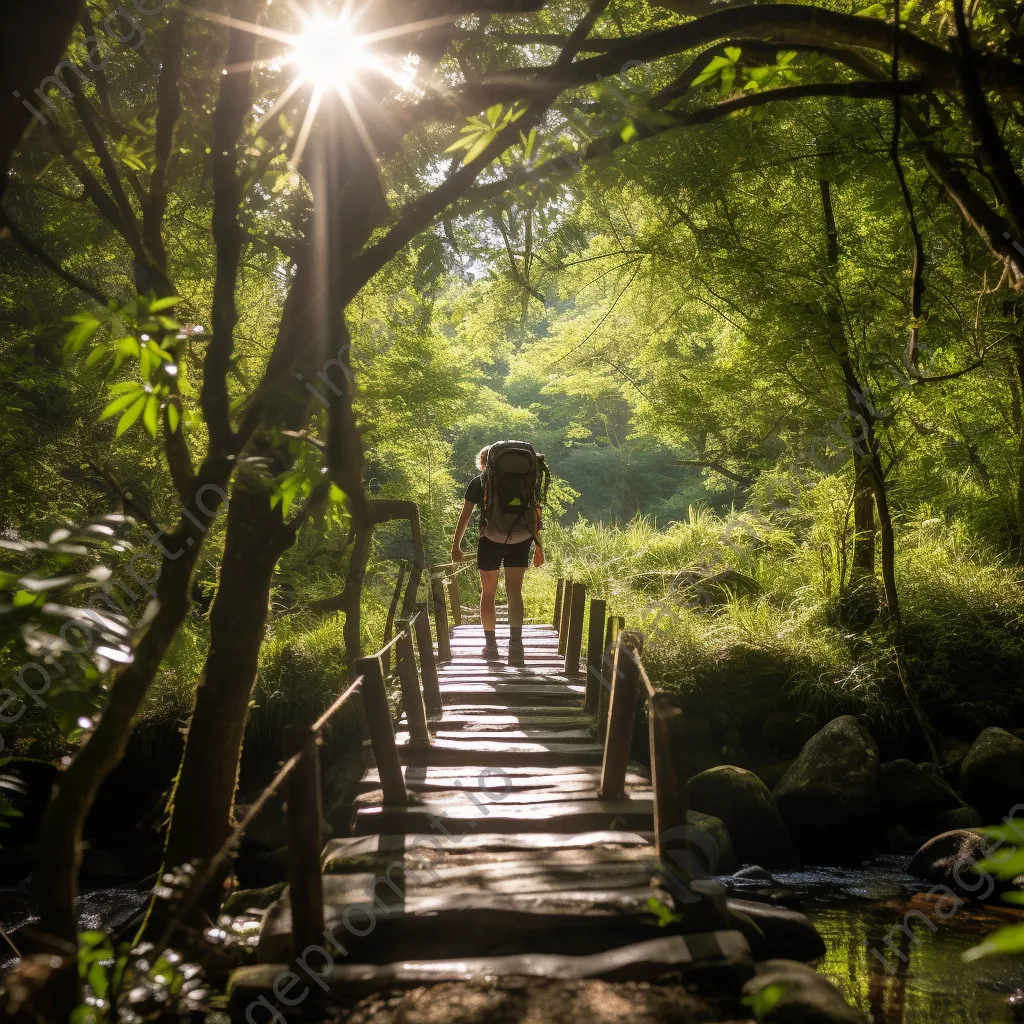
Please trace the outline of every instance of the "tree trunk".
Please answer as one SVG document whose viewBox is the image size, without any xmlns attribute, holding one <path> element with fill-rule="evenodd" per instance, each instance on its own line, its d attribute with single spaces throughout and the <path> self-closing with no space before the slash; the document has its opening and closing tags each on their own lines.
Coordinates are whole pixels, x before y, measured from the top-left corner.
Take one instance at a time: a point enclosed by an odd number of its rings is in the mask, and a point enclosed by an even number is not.
<svg viewBox="0 0 1024 1024">
<path fill-rule="evenodd" d="M 156 594 L 156 614 L 135 648 L 133 662 L 118 673 L 111 686 L 109 698 L 92 735 L 80 749 L 69 767 L 59 775 L 41 827 L 39 843 L 40 852 L 34 875 L 34 887 L 40 907 L 40 929 L 70 943 L 77 943 L 75 904 L 83 825 L 102 782 L 123 756 L 134 718 L 166 651 L 189 611 L 191 575 L 205 535 L 222 499 L 234 462 L 227 459 L 212 461 L 201 470 L 193 497 L 176 533 L 159 541 L 164 551 Z"/>
<path fill-rule="evenodd" d="M 53 112 L 35 90 L 47 91 L 43 81 L 59 72 L 62 77 L 78 74 L 70 68 L 58 68 L 83 5 L 81 0 L 34 0 L 30 3 L 7 4 L 4 14 L 3 40 L 0 44 L 0 204 L 8 183 L 7 171 L 18 143 L 33 119 L 42 123 L 53 118 Z M 50 82 L 51 92 L 57 88 Z"/>
<path fill-rule="evenodd" d="M 210 646 L 195 698 L 181 765 L 169 803 L 170 820 L 164 854 L 164 871 L 196 859 L 207 860 L 219 850 L 233 828 L 232 813 L 249 703 L 257 673 L 258 655 L 265 631 L 272 580 L 279 557 L 293 544 L 296 533 L 283 522 L 280 503 L 272 509 L 267 479 L 241 472 L 235 482 L 230 501 L 219 585 L 210 616 Z M 219 891 L 204 894 L 202 905 L 214 914 L 219 904 Z"/>
<path fill-rule="evenodd" d="M 855 476 L 853 509 L 855 531 L 851 569 L 851 582 L 875 576 L 875 534 L 876 530 L 873 492 L 869 478 L 870 470 L 861 456 L 855 454 L 854 461 Z"/>
</svg>

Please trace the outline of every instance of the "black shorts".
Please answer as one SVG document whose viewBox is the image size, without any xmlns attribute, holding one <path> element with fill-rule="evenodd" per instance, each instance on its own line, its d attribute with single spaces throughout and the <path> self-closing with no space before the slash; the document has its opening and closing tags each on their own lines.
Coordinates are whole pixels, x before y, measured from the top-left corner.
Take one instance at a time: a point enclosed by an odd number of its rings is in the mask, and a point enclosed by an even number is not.
<svg viewBox="0 0 1024 1024">
<path fill-rule="evenodd" d="M 493 541 L 485 537 L 480 537 L 478 542 L 477 559 L 479 569 L 483 571 L 496 571 L 504 564 L 506 568 L 514 567 L 521 568 L 527 568 L 529 564 L 532 539 L 528 538 L 522 542 L 511 544 L 504 544 Z"/>
</svg>

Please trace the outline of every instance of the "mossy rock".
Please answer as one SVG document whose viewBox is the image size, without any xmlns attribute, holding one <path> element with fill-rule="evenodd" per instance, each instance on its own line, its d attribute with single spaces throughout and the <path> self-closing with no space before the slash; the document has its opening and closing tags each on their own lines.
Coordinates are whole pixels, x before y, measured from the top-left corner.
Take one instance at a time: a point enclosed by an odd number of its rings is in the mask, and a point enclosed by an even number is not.
<svg viewBox="0 0 1024 1024">
<path fill-rule="evenodd" d="M 1019 804 L 1024 804 L 1024 742 L 1002 728 L 987 728 L 980 733 L 961 765 L 961 792 L 965 802 L 979 811 L 986 825 L 999 823 Z"/>
<path fill-rule="evenodd" d="M 243 914 L 249 911 L 266 909 L 279 898 L 285 889 L 287 883 L 281 882 L 261 889 L 249 889 L 236 891 L 227 897 L 222 908 L 222 913 L 232 916 Z"/>
<path fill-rule="evenodd" d="M 768 788 L 754 773 L 733 765 L 723 765 L 706 770 L 691 778 L 688 784 L 688 806 L 694 810 L 720 818 L 727 827 L 738 858 L 745 863 L 760 863 L 773 867 L 791 866 L 797 861 L 792 841 Z"/>
<path fill-rule="evenodd" d="M 865 726 L 855 716 L 847 715 L 833 720 L 811 738 L 776 787 L 774 793 L 775 802 L 799 852 L 810 855 L 850 855 L 866 847 L 874 838 L 880 771 L 880 760 L 877 746 Z"/>
</svg>

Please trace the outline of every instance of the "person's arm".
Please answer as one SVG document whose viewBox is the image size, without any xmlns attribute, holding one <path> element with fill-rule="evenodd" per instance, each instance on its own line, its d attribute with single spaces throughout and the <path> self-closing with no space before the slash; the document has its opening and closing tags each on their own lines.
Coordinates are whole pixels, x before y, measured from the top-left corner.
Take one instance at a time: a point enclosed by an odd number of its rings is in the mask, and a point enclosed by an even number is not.
<svg viewBox="0 0 1024 1024">
<path fill-rule="evenodd" d="M 544 563 L 544 554 L 541 540 L 542 526 L 542 517 L 540 508 L 537 509 L 537 516 L 535 536 L 536 543 L 534 552 L 533 565 L 537 568 L 541 567 Z"/>
<path fill-rule="evenodd" d="M 464 506 L 458 521 L 453 541 L 451 555 L 451 560 L 455 563 L 463 561 L 466 557 L 466 553 L 462 549 L 462 542 L 475 505 L 468 499 L 464 501 Z"/>
</svg>

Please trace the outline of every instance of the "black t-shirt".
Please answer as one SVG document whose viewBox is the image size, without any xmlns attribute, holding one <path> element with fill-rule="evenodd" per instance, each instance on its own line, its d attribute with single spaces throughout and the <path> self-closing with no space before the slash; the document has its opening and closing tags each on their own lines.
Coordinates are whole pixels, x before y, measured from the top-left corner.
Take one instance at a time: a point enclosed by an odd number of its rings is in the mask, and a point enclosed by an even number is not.
<svg viewBox="0 0 1024 1024">
<path fill-rule="evenodd" d="M 484 488 L 483 475 L 481 474 L 473 479 L 468 486 L 465 495 L 465 499 L 476 505 L 481 505 L 484 494 Z"/>
</svg>

